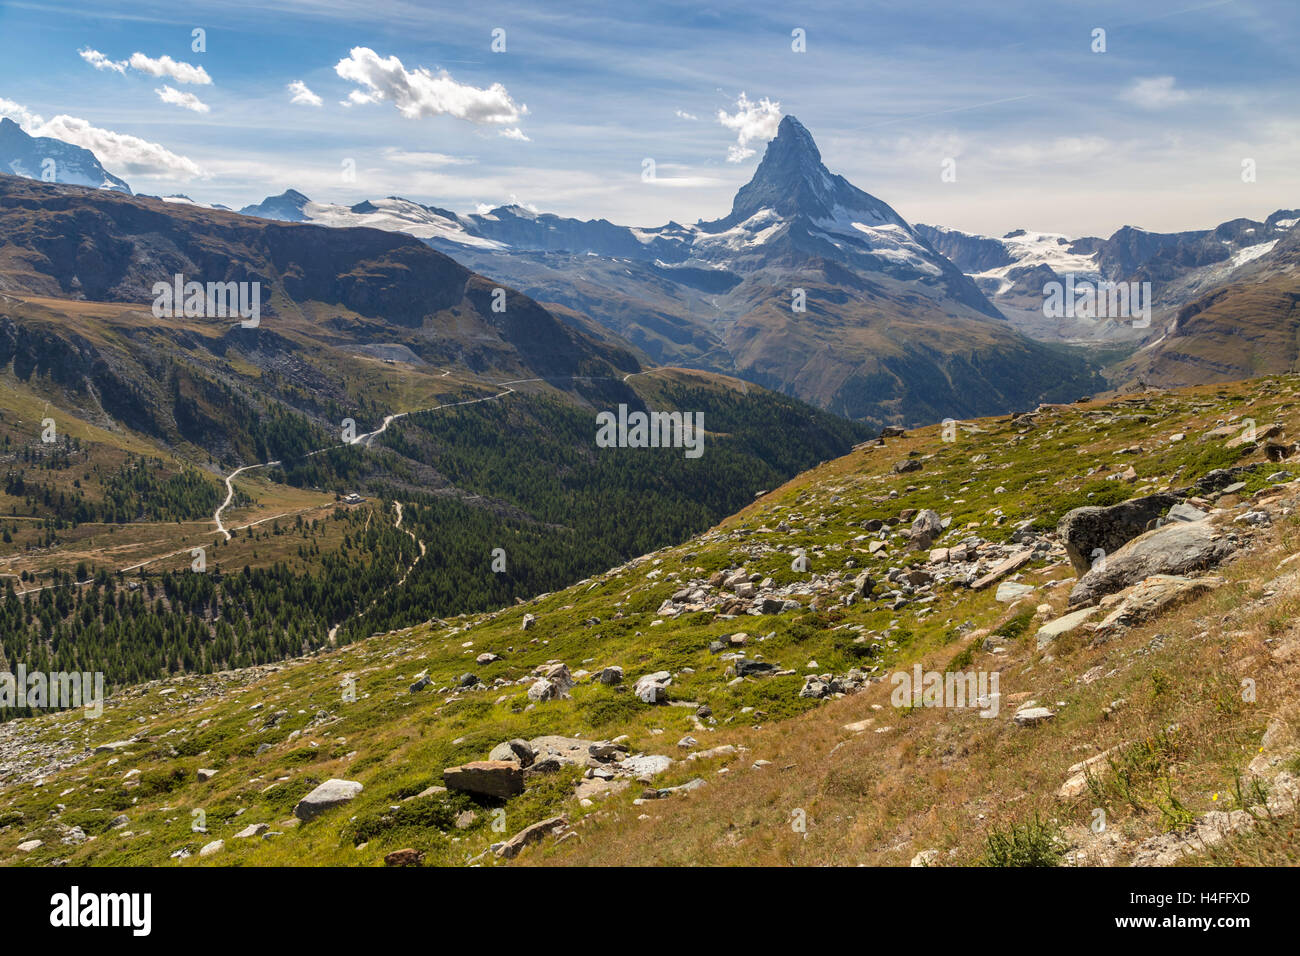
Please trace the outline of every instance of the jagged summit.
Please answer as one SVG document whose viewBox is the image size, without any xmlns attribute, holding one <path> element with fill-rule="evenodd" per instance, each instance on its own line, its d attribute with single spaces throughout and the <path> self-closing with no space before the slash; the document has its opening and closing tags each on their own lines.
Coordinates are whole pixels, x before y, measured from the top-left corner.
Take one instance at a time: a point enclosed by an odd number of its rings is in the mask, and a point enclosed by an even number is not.
<svg viewBox="0 0 1300 956">
<path fill-rule="evenodd" d="M 716 224 L 727 229 L 769 208 L 784 218 L 804 217 L 815 222 L 841 219 L 846 211 L 856 213 L 855 218 L 874 226 L 887 224 L 905 226 L 901 217 L 885 203 L 849 183 L 844 177 L 832 174 L 823 163 L 821 155 L 811 134 L 794 116 L 785 116 L 779 125 L 777 135 L 768 145 L 761 161 L 749 183 L 740 189 L 734 199 L 731 214 Z"/>
</svg>

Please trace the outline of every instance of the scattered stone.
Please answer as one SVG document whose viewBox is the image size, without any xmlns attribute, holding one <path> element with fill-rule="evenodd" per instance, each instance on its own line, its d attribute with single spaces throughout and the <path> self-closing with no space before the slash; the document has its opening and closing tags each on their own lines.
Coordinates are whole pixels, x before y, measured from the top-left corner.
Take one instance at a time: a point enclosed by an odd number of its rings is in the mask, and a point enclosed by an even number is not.
<svg viewBox="0 0 1300 956">
<path fill-rule="evenodd" d="M 1036 707 L 1024 708 L 1016 712 L 1013 719 L 1016 724 L 1023 727 L 1033 726 L 1056 717 L 1054 713 L 1045 707 Z"/>
<path fill-rule="evenodd" d="M 778 670 L 778 666 L 773 663 L 743 658 L 737 658 L 734 663 L 735 671 L 738 677 L 757 676 L 765 676 Z"/>
<path fill-rule="evenodd" d="M 478 818 L 477 814 L 471 810 L 467 810 L 457 815 L 454 821 L 454 825 L 456 829 L 463 830 L 470 828 L 476 822 Z"/>
<path fill-rule="evenodd" d="M 1036 590 L 1033 586 L 1014 582 L 1001 582 L 995 594 L 995 600 L 1004 603 L 1012 603 Z"/>
<path fill-rule="evenodd" d="M 407 848 L 390 852 L 383 858 L 386 866 L 395 867 L 418 866 L 423 862 L 424 852 L 413 848 Z"/>
<path fill-rule="evenodd" d="M 295 807 L 294 814 L 300 821 L 307 822 L 327 810 L 350 802 L 364 790 L 362 783 L 338 779 L 329 779 L 304 796 Z"/>
<path fill-rule="evenodd" d="M 496 851 L 497 856 L 507 859 L 512 859 L 528 845 L 539 842 L 547 835 L 567 827 L 568 821 L 567 816 L 561 815 L 537 822 L 525 828 L 501 844 Z"/>
<path fill-rule="evenodd" d="M 505 799 L 522 793 L 524 788 L 523 769 L 513 761 L 490 760 L 473 762 L 442 770 L 442 780 L 449 790 L 466 792 L 474 795 Z"/>
<path fill-rule="evenodd" d="M 671 680 L 671 674 L 667 671 L 659 671 L 644 676 L 638 679 L 634 686 L 634 695 L 646 704 L 661 704 L 667 701 L 667 688 Z"/>
<path fill-rule="evenodd" d="M 971 589 L 980 590 L 994 583 L 1004 576 L 1017 570 L 1033 558 L 1035 552 L 1031 549 L 1026 549 L 1010 556 L 998 564 L 986 574 L 972 582 Z"/>
<path fill-rule="evenodd" d="M 1040 627 L 1036 635 L 1036 644 L 1038 649 L 1042 650 L 1058 637 L 1073 631 L 1082 625 L 1091 617 L 1100 612 L 1101 608 L 1094 606 L 1072 612 L 1047 623 Z"/>
<path fill-rule="evenodd" d="M 506 761 L 512 761 L 524 768 L 531 766 L 536 758 L 536 752 L 531 744 L 526 740 L 515 738 L 496 745 L 489 753 L 488 760 L 497 762 Z"/>
</svg>

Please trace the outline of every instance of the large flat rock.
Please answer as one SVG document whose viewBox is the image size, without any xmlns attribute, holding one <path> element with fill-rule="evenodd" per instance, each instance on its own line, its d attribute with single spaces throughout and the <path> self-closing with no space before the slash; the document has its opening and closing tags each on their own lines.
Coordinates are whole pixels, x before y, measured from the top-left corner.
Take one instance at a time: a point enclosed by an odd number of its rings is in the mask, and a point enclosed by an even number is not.
<svg viewBox="0 0 1300 956">
<path fill-rule="evenodd" d="M 338 779 L 329 779 L 304 796 L 295 807 L 294 813 L 297 818 L 305 822 L 334 807 L 348 803 L 364 790 L 362 783 Z"/>
<path fill-rule="evenodd" d="M 505 799 L 523 792 L 524 786 L 523 770 L 517 763 L 510 761 L 488 761 L 473 761 L 464 765 L 443 769 L 443 781 L 449 790 L 466 792 L 474 795 Z"/>
<path fill-rule="evenodd" d="M 1160 517 L 1179 501 L 1178 497 L 1167 494 L 1157 494 L 1133 499 L 1110 506 L 1087 506 L 1074 509 L 1063 516 L 1058 523 L 1057 529 L 1076 574 L 1085 575 L 1092 565 L 1094 552 L 1099 549 L 1105 554 L 1113 554 L 1130 541 L 1143 534 L 1152 520 Z"/>
<path fill-rule="evenodd" d="M 1235 545 L 1207 520 L 1188 523 L 1172 523 L 1142 534 L 1099 562 L 1076 583 L 1070 594 L 1069 603 L 1074 606 L 1096 603 L 1101 597 L 1124 589 L 1153 575 L 1168 575 L 1181 576 L 1215 567 L 1235 550 Z"/>
<path fill-rule="evenodd" d="M 1076 629 L 1086 622 L 1088 618 L 1098 613 L 1101 609 L 1097 607 L 1087 607 L 1065 615 L 1047 623 L 1040 627 L 1036 634 L 1036 647 L 1041 650 L 1057 638 Z"/>
</svg>

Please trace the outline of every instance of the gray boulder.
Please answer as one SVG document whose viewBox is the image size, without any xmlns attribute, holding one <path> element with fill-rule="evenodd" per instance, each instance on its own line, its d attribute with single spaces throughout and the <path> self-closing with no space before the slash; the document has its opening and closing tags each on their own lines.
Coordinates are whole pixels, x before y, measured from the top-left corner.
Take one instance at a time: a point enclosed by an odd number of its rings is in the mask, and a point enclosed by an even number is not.
<svg viewBox="0 0 1300 956">
<path fill-rule="evenodd" d="M 460 791 L 475 795 L 504 799 L 521 793 L 524 788 L 523 769 L 513 761 L 492 761 L 473 761 L 457 767 L 445 768 L 442 774 L 444 783 L 449 790 Z"/>
<path fill-rule="evenodd" d="M 309 821 L 328 809 L 348 803 L 361 793 L 364 788 L 359 782 L 336 779 L 330 779 L 321 784 L 301 799 L 294 809 L 294 815 L 304 822 Z"/>
<path fill-rule="evenodd" d="M 1147 532 L 1127 543 L 1081 577 L 1071 591 L 1069 603 L 1072 607 L 1095 603 L 1103 596 L 1122 590 L 1153 575 L 1184 575 L 1216 566 L 1233 552 L 1236 546 L 1226 537 L 1222 536 L 1207 520 L 1189 523 L 1171 523 Z"/>
<path fill-rule="evenodd" d="M 522 767 L 527 767 L 532 764 L 536 756 L 534 748 L 525 740 L 516 738 L 499 744 L 492 749 L 487 758 L 491 761 L 515 761 Z"/>
<path fill-rule="evenodd" d="M 671 674 L 665 670 L 646 675 L 637 680 L 634 686 L 634 693 L 643 703 L 656 704 L 667 702 L 667 686 L 671 681 Z"/>
<path fill-rule="evenodd" d="M 1168 494 L 1155 494 L 1130 500 L 1109 507 L 1089 506 L 1074 509 L 1063 516 L 1058 524 L 1057 530 L 1076 573 L 1082 575 L 1087 574 L 1093 562 L 1092 555 L 1098 548 L 1108 556 L 1119 550 L 1122 546 L 1145 532 L 1149 524 L 1178 502 L 1178 498 Z"/>
</svg>

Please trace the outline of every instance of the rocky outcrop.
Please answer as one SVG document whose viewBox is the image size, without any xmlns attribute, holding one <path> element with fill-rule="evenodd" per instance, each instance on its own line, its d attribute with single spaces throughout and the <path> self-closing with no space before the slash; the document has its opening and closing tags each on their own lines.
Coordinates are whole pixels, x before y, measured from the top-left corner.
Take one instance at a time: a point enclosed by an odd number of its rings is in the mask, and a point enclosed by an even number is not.
<svg viewBox="0 0 1300 956">
<path fill-rule="evenodd" d="M 1236 549 L 1236 545 L 1208 520 L 1189 523 L 1173 523 L 1149 531 L 1130 541 L 1082 576 L 1071 591 L 1069 602 L 1072 607 L 1094 603 L 1104 596 L 1126 588 L 1152 575 L 1184 575 L 1216 566 Z"/>
<path fill-rule="evenodd" d="M 1058 523 L 1057 530 L 1075 571 L 1080 575 L 1086 574 L 1094 562 L 1095 551 L 1109 556 L 1119 550 L 1123 545 L 1144 533 L 1152 523 L 1177 503 L 1179 499 L 1170 494 L 1155 494 L 1126 501 L 1109 507 L 1091 506 L 1077 508 L 1066 513 Z"/>
</svg>

